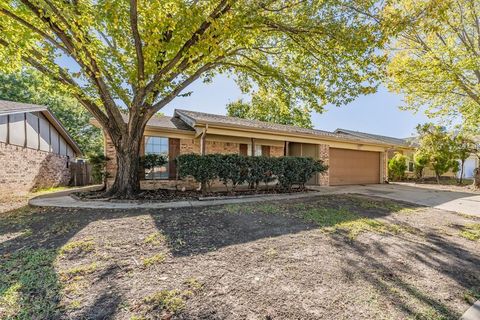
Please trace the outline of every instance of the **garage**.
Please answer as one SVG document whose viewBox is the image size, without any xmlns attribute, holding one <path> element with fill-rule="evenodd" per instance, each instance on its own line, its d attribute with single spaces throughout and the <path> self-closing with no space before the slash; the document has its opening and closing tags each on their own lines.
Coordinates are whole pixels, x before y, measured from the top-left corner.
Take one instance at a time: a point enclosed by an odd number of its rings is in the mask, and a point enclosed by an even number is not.
<svg viewBox="0 0 480 320">
<path fill-rule="evenodd" d="M 380 183 L 380 152 L 375 152 L 354 150 L 334 148 L 330 148 L 329 155 L 329 184 L 333 186 L 338 185 L 367 184 L 375 184 Z"/>
</svg>

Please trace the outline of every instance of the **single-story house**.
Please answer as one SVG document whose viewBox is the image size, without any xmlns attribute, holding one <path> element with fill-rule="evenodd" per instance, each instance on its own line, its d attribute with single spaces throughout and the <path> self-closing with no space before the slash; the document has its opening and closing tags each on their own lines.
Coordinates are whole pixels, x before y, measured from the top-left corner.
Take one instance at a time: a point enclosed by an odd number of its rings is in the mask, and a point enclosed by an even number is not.
<svg viewBox="0 0 480 320">
<path fill-rule="evenodd" d="M 194 153 L 202 154 L 219 153 L 235 153 L 247 155 L 282 156 L 306 156 L 321 160 L 329 166 L 328 172 L 311 178 L 310 184 L 324 185 L 373 184 L 383 183 L 387 178 L 387 159 L 392 150 L 407 150 L 411 148 L 403 142 L 379 140 L 367 137 L 358 137 L 346 134 L 270 123 L 212 114 L 176 109 L 173 116 L 155 116 L 147 124 L 141 148 L 141 154 L 155 153 L 167 156 L 170 160 L 168 164 L 151 172 L 144 172 L 144 179 L 141 183 L 141 188 L 174 187 L 197 187 L 190 182 L 177 179 L 177 174 L 174 160 L 179 154 Z M 105 154 L 110 159 L 107 164 L 108 175 L 113 178 L 116 170 L 115 151 L 109 137 L 105 134 Z M 92 123 L 99 126 L 94 119 Z"/>
<path fill-rule="evenodd" d="M 81 150 L 56 117 L 45 106 L 0 100 L 0 168 L 0 193 L 14 191 L 18 193 L 27 192 L 37 189 L 67 185 L 70 180 L 69 163 L 81 154 Z"/>
</svg>

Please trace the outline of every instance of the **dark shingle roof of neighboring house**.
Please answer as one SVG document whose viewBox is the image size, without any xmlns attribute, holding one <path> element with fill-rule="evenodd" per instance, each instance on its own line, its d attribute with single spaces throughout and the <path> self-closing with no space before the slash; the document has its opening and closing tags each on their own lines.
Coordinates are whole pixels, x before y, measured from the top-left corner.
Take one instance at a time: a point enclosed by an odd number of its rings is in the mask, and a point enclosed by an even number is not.
<svg viewBox="0 0 480 320">
<path fill-rule="evenodd" d="M 41 112 L 48 117 L 51 123 L 74 150 L 77 155 L 81 155 L 82 154 L 81 150 L 62 124 L 60 122 L 46 106 L 33 104 L 16 102 L 4 100 L 0 100 L 0 116 L 7 115 L 22 113 L 35 112 Z"/>
<path fill-rule="evenodd" d="M 409 142 L 405 139 L 398 138 L 380 135 L 362 132 L 344 129 L 339 128 L 334 131 L 336 133 L 349 135 L 361 138 L 380 141 L 388 144 L 399 145 L 410 146 Z"/>
<path fill-rule="evenodd" d="M 294 126 L 278 124 L 255 120 L 252 120 L 235 117 L 198 112 L 188 110 L 176 109 L 174 117 L 179 117 L 187 123 L 188 125 L 193 126 L 197 123 L 208 124 L 206 123 L 240 127 L 251 128 L 297 134 L 303 134 L 328 137 L 345 140 L 384 144 L 405 145 L 405 141 L 398 139 L 394 142 L 370 137 L 363 137 L 337 132 L 332 132 L 321 130 L 305 128 Z"/>
</svg>

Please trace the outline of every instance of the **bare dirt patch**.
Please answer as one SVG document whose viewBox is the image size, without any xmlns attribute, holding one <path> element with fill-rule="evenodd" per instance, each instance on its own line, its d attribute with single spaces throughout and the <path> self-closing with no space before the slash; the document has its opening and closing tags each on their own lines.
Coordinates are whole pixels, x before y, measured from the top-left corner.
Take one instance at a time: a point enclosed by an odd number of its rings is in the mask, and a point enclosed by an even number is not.
<svg viewBox="0 0 480 320">
<path fill-rule="evenodd" d="M 197 209 L 159 210 L 105 210 L 25 209 L 0 216 L 0 318 L 83 319 L 355 319 L 458 319 L 474 300 L 480 297 L 480 242 L 460 236 L 466 226 L 477 224 L 479 220 L 436 209 L 417 207 L 405 203 L 353 195 L 332 195 L 295 200 L 209 207 Z"/>
</svg>

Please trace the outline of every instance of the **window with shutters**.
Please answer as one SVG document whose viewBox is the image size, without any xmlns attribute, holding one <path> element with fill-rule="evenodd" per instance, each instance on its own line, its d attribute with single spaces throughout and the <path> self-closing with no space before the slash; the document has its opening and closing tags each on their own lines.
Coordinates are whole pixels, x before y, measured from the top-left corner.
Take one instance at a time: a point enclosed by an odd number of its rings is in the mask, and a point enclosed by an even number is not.
<svg viewBox="0 0 480 320">
<path fill-rule="evenodd" d="M 168 161 L 169 151 L 169 139 L 165 137 L 159 137 L 145 136 L 145 154 L 156 154 L 164 156 Z M 156 179 L 168 179 L 169 177 L 168 163 L 162 166 L 156 167 L 145 172 L 145 179 L 155 180 Z"/>
</svg>

